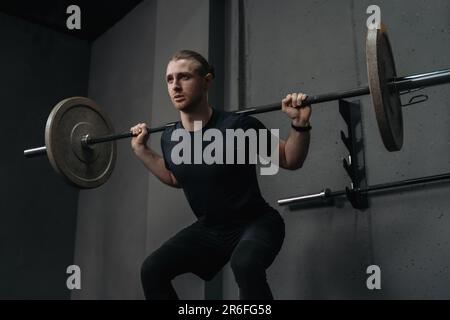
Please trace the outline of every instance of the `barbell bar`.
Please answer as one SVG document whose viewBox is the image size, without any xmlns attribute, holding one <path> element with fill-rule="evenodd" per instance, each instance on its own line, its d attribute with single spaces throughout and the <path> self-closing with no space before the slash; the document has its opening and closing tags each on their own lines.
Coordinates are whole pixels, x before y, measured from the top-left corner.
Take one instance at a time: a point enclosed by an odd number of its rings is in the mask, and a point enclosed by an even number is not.
<svg viewBox="0 0 450 320">
<path fill-rule="evenodd" d="M 110 121 L 97 104 L 90 99 L 82 97 L 72 97 L 59 102 L 52 110 L 47 120 L 45 135 L 46 146 L 24 150 L 24 156 L 28 158 L 47 154 L 50 162 L 56 171 L 60 173 L 69 183 L 81 188 L 95 188 L 107 181 L 115 165 L 116 153 L 116 140 L 133 137 L 133 133 L 129 132 L 115 134 Z M 367 86 L 347 90 L 308 96 L 304 104 L 309 105 L 366 95 L 371 95 L 381 137 L 387 151 L 397 151 L 401 149 L 403 142 L 403 129 L 402 106 L 400 98 L 401 94 L 426 87 L 433 86 L 450 82 L 450 69 L 446 69 L 403 77 L 398 77 L 395 68 L 395 64 L 386 30 L 383 26 L 381 29 L 368 30 L 366 44 L 366 57 L 368 78 L 369 82 Z M 233 113 L 248 115 L 266 113 L 282 109 L 280 102 L 241 110 Z M 167 127 L 174 126 L 174 121 L 163 126 L 154 128 L 148 128 L 149 134 L 164 131 Z"/>
<path fill-rule="evenodd" d="M 387 190 L 430 183 L 440 181 L 446 180 L 450 180 L 450 173 L 442 174 L 424 177 L 410 179 L 392 182 L 383 183 L 370 186 L 363 188 L 334 191 L 328 188 L 326 188 L 322 191 L 318 193 L 299 196 L 292 197 L 278 200 L 277 202 L 280 206 L 301 204 L 300 203 L 318 200 L 327 201 L 331 199 L 348 195 L 350 193 L 355 193 L 366 194 L 374 192 Z"/>
<path fill-rule="evenodd" d="M 389 86 L 392 90 L 396 90 L 401 94 L 405 91 L 448 83 L 450 83 L 450 68 L 422 74 L 418 74 L 397 78 L 389 82 Z M 309 105 L 366 95 L 370 94 L 369 85 L 352 89 L 310 96 L 304 101 L 303 105 Z M 86 146 L 111 141 L 129 138 L 134 136 L 132 132 L 125 132 L 118 134 L 111 134 L 98 137 L 93 137 L 88 134 L 81 138 L 81 144 Z M 266 113 L 281 110 L 281 103 L 271 104 L 248 108 L 233 112 L 233 113 L 249 115 Z M 46 146 L 24 150 L 24 156 L 29 158 L 37 156 L 41 156 L 46 154 Z M 175 121 L 162 126 L 154 128 L 147 128 L 149 134 L 163 131 L 168 127 L 175 125 Z"/>
</svg>

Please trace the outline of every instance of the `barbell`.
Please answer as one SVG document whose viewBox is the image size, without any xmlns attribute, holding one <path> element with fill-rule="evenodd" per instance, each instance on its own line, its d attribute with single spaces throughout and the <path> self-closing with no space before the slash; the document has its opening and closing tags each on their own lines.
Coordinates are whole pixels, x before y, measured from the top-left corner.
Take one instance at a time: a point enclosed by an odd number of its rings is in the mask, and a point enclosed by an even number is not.
<svg viewBox="0 0 450 320">
<path fill-rule="evenodd" d="M 116 140 L 133 137 L 133 133 L 129 131 L 115 135 L 111 122 L 106 115 L 94 101 L 85 97 L 71 97 L 60 102 L 53 108 L 47 120 L 45 131 L 45 146 L 31 149 L 24 150 L 24 156 L 29 158 L 46 154 L 52 166 L 66 181 L 75 186 L 84 189 L 97 187 L 105 183 L 113 171 L 116 159 Z M 442 70 L 402 77 L 397 77 L 391 46 L 385 29 L 383 25 L 380 29 L 368 30 L 366 41 L 366 58 L 368 78 L 368 86 L 348 90 L 308 96 L 303 104 L 308 105 L 366 95 L 371 95 L 381 138 L 387 150 L 391 152 L 401 150 L 403 143 L 403 129 L 402 106 L 400 97 L 402 93 L 417 89 L 446 83 L 450 83 L 450 69 Z M 251 115 L 281 110 L 281 103 L 272 104 L 239 110 L 233 113 Z M 148 129 L 149 133 L 161 132 L 176 123 L 172 122 L 160 127 Z"/>
</svg>

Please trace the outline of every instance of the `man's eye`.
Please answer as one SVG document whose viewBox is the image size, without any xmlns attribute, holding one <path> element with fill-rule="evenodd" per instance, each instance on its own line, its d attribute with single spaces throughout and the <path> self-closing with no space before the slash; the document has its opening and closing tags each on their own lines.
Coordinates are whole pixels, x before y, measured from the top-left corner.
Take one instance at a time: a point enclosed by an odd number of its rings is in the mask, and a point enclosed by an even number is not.
<svg viewBox="0 0 450 320">
<path fill-rule="evenodd" d="M 190 78 L 190 76 L 189 75 L 185 75 L 181 78 L 185 80 L 191 79 Z"/>
</svg>

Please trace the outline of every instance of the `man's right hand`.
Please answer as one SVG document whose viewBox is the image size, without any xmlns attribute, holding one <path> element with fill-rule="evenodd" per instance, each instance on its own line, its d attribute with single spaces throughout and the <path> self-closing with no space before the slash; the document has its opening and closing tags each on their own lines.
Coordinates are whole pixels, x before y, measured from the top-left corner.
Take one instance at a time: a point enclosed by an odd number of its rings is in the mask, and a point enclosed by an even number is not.
<svg viewBox="0 0 450 320">
<path fill-rule="evenodd" d="M 136 153 L 143 150 L 147 148 L 147 142 L 149 138 L 149 134 L 147 129 L 147 125 L 144 123 L 138 123 L 138 124 L 130 128 L 130 130 L 135 136 L 132 138 L 131 143 L 132 148 L 135 153 Z"/>
</svg>

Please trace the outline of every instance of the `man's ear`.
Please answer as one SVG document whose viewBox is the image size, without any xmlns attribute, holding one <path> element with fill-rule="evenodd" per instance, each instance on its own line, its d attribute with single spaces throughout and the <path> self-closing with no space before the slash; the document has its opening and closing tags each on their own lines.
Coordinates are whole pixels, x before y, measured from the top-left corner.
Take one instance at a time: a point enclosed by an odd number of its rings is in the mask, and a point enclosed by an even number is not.
<svg viewBox="0 0 450 320">
<path fill-rule="evenodd" d="M 214 78 L 213 74 L 211 73 L 207 73 L 204 78 L 205 80 L 205 89 L 209 89 L 209 88 L 211 85 Z"/>
</svg>

